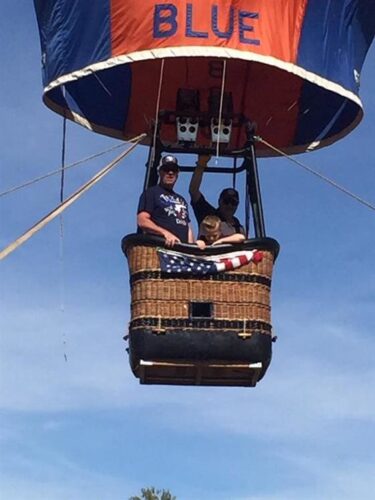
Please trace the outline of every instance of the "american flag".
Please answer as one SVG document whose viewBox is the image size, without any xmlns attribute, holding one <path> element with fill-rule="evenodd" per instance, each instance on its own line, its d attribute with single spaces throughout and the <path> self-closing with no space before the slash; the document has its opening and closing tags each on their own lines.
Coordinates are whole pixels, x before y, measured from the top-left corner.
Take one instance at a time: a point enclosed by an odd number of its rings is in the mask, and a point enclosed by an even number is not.
<svg viewBox="0 0 375 500">
<path fill-rule="evenodd" d="M 160 260 L 161 271 L 168 273 L 182 273 L 196 275 L 202 275 L 213 274 L 238 268 L 251 262 L 257 263 L 261 261 L 263 257 L 263 253 L 257 250 L 247 251 L 239 251 L 213 256 L 198 256 L 177 252 L 170 250 L 158 249 L 158 253 Z"/>
</svg>

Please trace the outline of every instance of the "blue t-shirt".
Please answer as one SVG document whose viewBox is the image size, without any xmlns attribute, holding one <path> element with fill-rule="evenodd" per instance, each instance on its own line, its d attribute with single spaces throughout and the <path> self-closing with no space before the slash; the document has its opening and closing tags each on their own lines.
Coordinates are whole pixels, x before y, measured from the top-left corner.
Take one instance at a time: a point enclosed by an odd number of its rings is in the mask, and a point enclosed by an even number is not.
<svg viewBox="0 0 375 500">
<path fill-rule="evenodd" d="M 181 242 L 188 243 L 189 218 L 187 201 L 183 197 L 172 190 L 168 190 L 158 184 L 143 192 L 140 198 L 137 213 L 144 211 L 149 213 L 153 222 L 159 226 L 169 231 L 180 239 Z"/>
</svg>

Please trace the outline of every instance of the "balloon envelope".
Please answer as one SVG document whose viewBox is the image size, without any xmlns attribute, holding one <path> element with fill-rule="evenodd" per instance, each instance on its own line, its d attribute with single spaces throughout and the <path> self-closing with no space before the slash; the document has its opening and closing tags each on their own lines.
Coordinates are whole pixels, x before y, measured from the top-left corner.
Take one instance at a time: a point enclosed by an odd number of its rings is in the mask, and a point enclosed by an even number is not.
<svg viewBox="0 0 375 500">
<path fill-rule="evenodd" d="M 359 122 L 363 113 L 359 97 L 360 73 L 367 52 L 373 40 L 375 28 L 375 0 L 213 0 L 173 0 L 169 2 L 153 0 L 34 0 L 40 30 L 45 102 L 50 108 L 97 132 L 120 138 L 129 138 L 143 132 L 149 132 L 158 110 L 164 110 L 166 119 L 161 125 L 161 139 L 170 144 L 176 142 L 175 116 L 200 114 L 198 142 L 205 146 L 211 142 L 209 117 L 220 115 L 234 122 L 229 147 L 233 149 L 242 146 L 246 140 L 245 121 L 249 119 L 257 124 L 257 133 L 272 144 L 290 153 L 296 153 L 328 145 L 350 132 Z M 272 154 L 264 146 L 258 145 L 258 155 L 265 156 Z"/>
</svg>

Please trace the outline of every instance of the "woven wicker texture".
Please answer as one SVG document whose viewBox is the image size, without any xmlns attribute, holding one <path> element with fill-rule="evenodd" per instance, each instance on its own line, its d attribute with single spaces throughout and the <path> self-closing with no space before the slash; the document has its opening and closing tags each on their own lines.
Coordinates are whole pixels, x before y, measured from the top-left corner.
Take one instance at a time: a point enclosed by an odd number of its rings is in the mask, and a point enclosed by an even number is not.
<svg viewBox="0 0 375 500">
<path fill-rule="evenodd" d="M 238 303 L 258 303 L 261 305 L 269 305 L 269 287 L 264 285 L 257 284 L 241 283 L 232 282 L 224 283 L 210 281 L 188 280 L 169 280 L 156 279 L 154 280 L 145 280 L 139 281 L 132 286 L 132 298 L 133 302 L 146 301 L 156 301 L 161 299 L 167 301 L 191 300 L 192 297 L 198 298 L 203 301 L 225 302 Z"/>
<path fill-rule="evenodd" d="M 155 247 L 137 246 L 128 249 L 127 255 L 130 272 L 132 274 L 142 271 L 160 270 L 159 258 Z M 236 270 L 228 272 L 231 273 L 253 273 L 270 277 L 272 276 L 273 264 L 274 259 L 272 253 L 267 251 L 263 251 L 263 260 L 257 264 L 251 263 Z"/>
<path fill-rule="evenodd" d="M 236 270 L 226 272 L 225 275 L 235 275 L 229 278 L 235 281 L 226 281 L 215 275 L 207 279 L 199 279 L 190 277 L 178 279 L 160 279 L 160 269 L 159 258 L 155 247 L 141 246 L 134 246 L 128 250 L 128 260 L 130 273 L 132 277 L 138 273 L 156 272 L 156 278 L 137 279 L 132 286 L 131 319 L 150 318 L 180 318 L 189 319 L 191 302 L 198 302 L 211 303 L 213 307 L 212 319 L 241 321 L 246 320 L 260 321 L 270 324 L 270 286 L 274 259 L 272 253 L 268 251 L 263 251 L 263 260 L 257 264 L 251 263 Z M 257 282 L 257 277 L 262 278 L 261 283 Z M 249 281 L 249 275 L 253 281 Z"/>
<path fill-rule="evenodd" d="M 132 303 L 132 319 L 137 319 L 143 317 L 182 318 L 188 319 L 190 309 L 188 301 L 181 301 L 169 302 L 160 300 L 158 301 L 141 301 Z M 245 319 L 250 319 L 270 323 L 270 310 L 269 306 L 263 306 L 255 304 L 243 304 L 227 303 L 214 304 L 213 318 L 217 319 L 234 320 L 241 321 Z"/>
</svg>

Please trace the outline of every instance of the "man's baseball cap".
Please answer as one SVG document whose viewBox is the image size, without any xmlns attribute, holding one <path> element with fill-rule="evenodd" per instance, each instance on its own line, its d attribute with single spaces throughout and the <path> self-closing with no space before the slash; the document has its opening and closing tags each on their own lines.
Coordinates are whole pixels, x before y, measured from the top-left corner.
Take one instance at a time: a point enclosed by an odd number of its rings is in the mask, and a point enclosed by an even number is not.
<svg viewBox="0 0 375 500">
<path fill-rule="evenodd" d="M 161 163 L 159 167 L 159 170 L 165 170 L 170 169 L 178 171 L 179 167 L 177 159 L 172 155 L 167 155 L 162 158 L 162 159 Z"/>
</svg>

